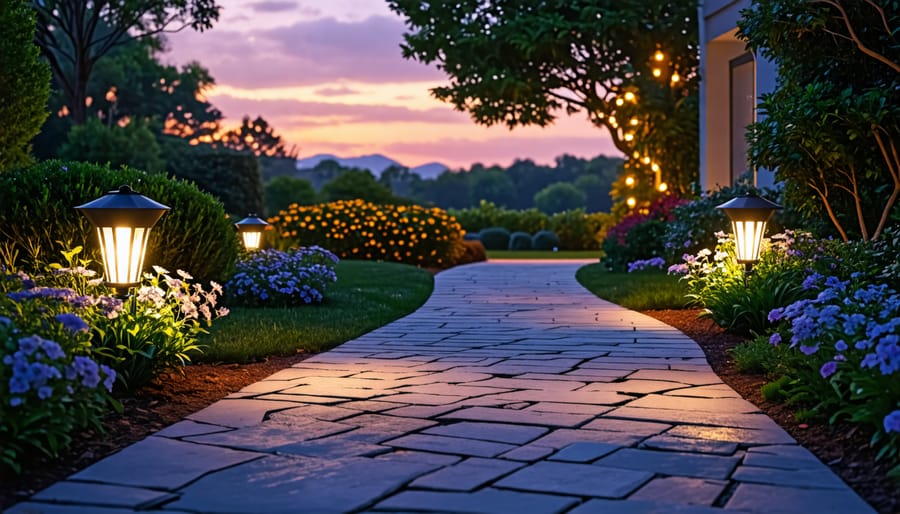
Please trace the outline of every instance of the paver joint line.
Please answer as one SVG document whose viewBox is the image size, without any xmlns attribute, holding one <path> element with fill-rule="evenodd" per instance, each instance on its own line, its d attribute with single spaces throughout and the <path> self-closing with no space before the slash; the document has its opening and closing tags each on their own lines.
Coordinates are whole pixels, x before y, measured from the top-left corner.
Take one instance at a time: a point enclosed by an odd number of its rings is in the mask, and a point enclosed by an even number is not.
<svg viewBox="0 0 900 514">
<path fill-rule="evenodd" d="M 414 313 L 272 375 L 91 466 L 7 512 L 21 514 L 53 498 L 53 514 L 95 511 L 117 514 L 139 506 L 159 512 L 313 514 L 376 512 L 439 512 L 543 514 L 652 513 L 710 514 L 732 510 L 751 513 L 802 512 L 874 514 L 867 504 L 769 418 L 728 388 L 711 370 L 698 346 L 678 331 L 655 320 L 594 297 L 577 283 L 573 274 L 585 261 L 503 261 L 459 266 L 436 275 L 433 296 Z M 100 509 L 96 505 L 129 506 Z"/>
</svg>

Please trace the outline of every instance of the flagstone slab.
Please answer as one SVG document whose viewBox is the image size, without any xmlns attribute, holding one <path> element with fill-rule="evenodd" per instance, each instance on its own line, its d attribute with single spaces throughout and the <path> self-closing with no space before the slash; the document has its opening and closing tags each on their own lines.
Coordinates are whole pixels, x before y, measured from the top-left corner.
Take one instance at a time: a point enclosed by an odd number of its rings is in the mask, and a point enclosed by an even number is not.
<svg viewBox="0 0 900 514">
<path fill-rule="evenodd" d="M 747 401 L 740 398 L 699 398 L 683 396 L 649 394 L 629 403 L 629 407 L 672 409 L 721 413 L 751 413 L 760 412 L 758 407 Z"/>
<path fill-rule="evenodd" d="M 259 453 L 240 451 L 185 442 L 161 437 L 151 436 L 122 450 L 115 454 L 100 461 L 73 475 L 70 479 L 128 486 L 154 488 L 164 490 L 174 490 L 208 473 L 259 458 Z"/>
<path fill-rule="evenodd" d="M 600 417 L 581 427 L 582 429 L 609 431 L 616 432 L 625 432 L 637 436 L 652 436 L 663 432 L 672 428 L 671 424 L 624 419 L 616 419 L 608 417 Z"/>
<path fill-rule="evenodd" d="M 664 503 L 668 502 L 711 506 L 722 493 L 728 485 L 728 481 L 672 476 L 655 478 L 642 487 L 629 497 L 629 500 L 643 500 Z"/>
<path fill-rule="evenodd" d="M 498 481 L 496 487 L 509 488 L 528 491 L 596 497 L 623 498 L 652 478 L 654 473 L 632 470 L 607 468 L 594 465 L 543 461 L 525 467 Z"/>
<path fill-rule="evenodd" d="M 675 437 L 667 435 L 661 435 L 647 439 L 641 443 L 641 447 L 653 449 L 677 451 L 695 453 L 705 453 L 723 455 L 733 455 L 736 451 L 738 447 L 737 443 L 732 442 L 701 439 Z"/>
<path fill-rule="evenodd" d="M 151 489 L 101 484 L 66 481 L 56 483 L 34 495 L 32 500 L 60 503 L 79 503 L 103 506 L 135 508 L 136 509 L 148 509 L 177 498 L 175 494 Z"/>
<path fill-rule="evenodd" d="M 337 423 L 310 419 L 303 423 L 297 422 L 289 425 L 270 423 L 223 432 L 187 437 L 182 440 L 197 443 L 262 452 L 270 452 L 282 446 L 354 430 L 354 426 Z"/>
<path fill-rule="evenodd" d="M 716 374 L 711 371 L 703 372 L 664 370 L 650 370 L 642 369 L 629 376 L 630 379 L 639 379 L 668 381 L 691 385 L 710 385 L 723 383 L 722 381 Z"/>
<path fill-rule="evenodd" d="M 592 430 L 558 429 L 530 443 L 535 445 L 560 449 L 573 443 L 582 442 L 596 442 L 612 444 L 622 447 L 627 447 L 638 443 L 643 437 L 638 435 L 625 432 Z"/>
<path fill-rule="evenodd" d="M 161 430 L 154 435 L 159 436 L 173 438 L 178 438 L 196 435 L 208 434 L 232 430 L 232 429 L 220 426 L 194 422 L 189 420 L 183 420 Z"/>
<path fill-rule="evenodd" d="M 693 411 L 673 409 L 647 408 L 633 407 L 629 404 L 615 409 L 607 413 L 603 417 L 625 418 L 686 424 L 704 425 L 737 428 L 764 429 L 770 429 L 777 430 L 781 428 L 770 418 L 764 414 L 728 413 L 701 411 Z"/>
<path fill-rule="evenodd" d="M 674 503 L 671 499 L 658 502 L 631 499 L 625 500 L 592 499 L 566 513 L 569 514 L 723 514 L 723 509 L 706 506 Z"/>
<path fill-rule="evenodd" d="M 539 402 L 522 409 L 525 411 L 531 411 L 557 413 L 582 414 L 594 416 L 598 416 L 612 410 L 613 406 L 587 404 L 573 403 Z"/>
<path fill-rule="evenodd" d="M 442 419 L 458 419 L 480 421 L 489 421 L 557 427 L 572 427 L 580 425 L 591 419 L 594 416 L 583 414 L 551 413 L 484 407 L 470 407 L 441 416 Z"/>
<path fill-rule="evenodd" d="M 521 445 L 533 440 L 547 433 L 549 429 L 542 427 L 494 423 L 464 422 L 443 425 L 427 429 L 423 433 L 430 434 L 473 439 Z"/>
<path fill-rule="evenodd" d="M 737 457 L 731 457 L 689 453 L 646 450 L 629 448 L 623 448 L 595 462 L 594 465 L 608 467 L 650 471 L 656 473 L 675 476 L 716 479 L 727 479 L 741 460 Z"/>
<path fill-rule="evenodd" d="M 782 514 L 795 513 L 840 514 L 875 514 L 875 510 L 867 504 L 854 492 L 846 487 L 840 490 L 814 489 L 743 483 L 738 485 L 734 493 L 725 505 L 726 510 L 744 510 L 753 512 Z"/>
<path fill-rule="evenodd" d="M 795 443 L 794 439 L 786 432 L 778 426 L 761 430 L 726 427 L 695 426 L 689 425 L 679 425 L 668 431 L 667 435 L 678 437 L 704 439 L 733 442 L 748 445 L 778 445 Z"/>
<path fill-rule="evenodd" d="M 785 486 L 792 486 L 808 488 L 839 489 L 845 488 L 846 484 L 828 468 L 821 464 L 815 468 L 797 469 L 790 470 L 774 468 L 743 465 L 738 467 L 733 474 L 732 479 L 741 482 L 747 482 Z"/>
<path fill-rule="evenodd" d="M 507 460 L 471 457 L 455 465 L 443 468 L 427 475 L 420 477 L 411 483 L 412 487 L 442 490 L 463 491 L 471 491 L 512 472 L 522 467 L 524 463 Z"/>
<path fill-rule="evenodd" d="M 28 501 L 19 503 L 4 511 L 4 514 L 134 514 L 135 511 L 129 508 L 116 508 L 102 507 L 93 505 L 89 506 L 81 505 L 63 505 L 43 503 L 34 501 Z"/>
<path fill-rule="evenodd" d="M 222 513 L 264 512 L 268 514 L 324 514 L 349 512 L 364 507 L 413 479 L 432 470 L 428 464 L 357 458 L 338 459 L 302 458 L 271 456 L 207 476 L 181 490 L 181 499 L 167 506 L 173 509 Z"/>
<path fill-rule="evenodd" d="M 419 491 L 404 491 L 377 504 L 376 510 L 395 512 L 399 509 L 409 509 L 416 512 L 431 512 L 461 514 L 560 514 L 579 502 L 578 498 L 569 498 L 560 496 L 493 489 L 489 488 L 469 493 Z"/>
<path fill-rule="evenodd" d="M 633 397 L 623 395 L 613 392 L 595 391 L 591 392 L 583 391 L 551 391 L 527 390 L 495 395 L 495 397 L 501 400 L 519 401 L 569 403 L 596 405 L 614 405 L 621 404 L 634 399 Z"/>
<path fill-rule="evenodd" d="M 412 434 L 388 441 L 383 444 L 395 447 L 426 451 L 459 455 L 486 457 L 493 457 L 506 452 L 515 448 L 515 445 L 493 442 L 425 434 Z"/>
<path fill-rule="evenodd" d="M 568 445 L 549 457 L 550 460 L 585 463 L 596 460 L 622 447 L 614 444 L 596 442 L 580 441 Z"/>
<path fill-rule="evenodd" d="M 298 406 L 294 403 L 282 401 L 273 401 L 257 399 L 224 399 L 188 416 L 187 419 L 198 422 L 237 428 L 252 426 L 261 423 L 268 413 Z"/>
</svg>

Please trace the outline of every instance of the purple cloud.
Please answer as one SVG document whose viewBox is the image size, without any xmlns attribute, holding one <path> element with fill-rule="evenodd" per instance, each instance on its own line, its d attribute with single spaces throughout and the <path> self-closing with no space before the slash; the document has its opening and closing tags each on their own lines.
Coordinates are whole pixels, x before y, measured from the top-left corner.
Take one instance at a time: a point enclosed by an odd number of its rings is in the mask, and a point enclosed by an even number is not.
<svg viewBox="0 0 900 514">
<path fill-rule="evenodd" d="M 292 11 L 297 9 L 298 5 L 296 1 L 274 0 L 264 0 L 248 4 L 255 12 L 279 12 Z"/>
<path fill-rule="evenodd" d="M 179 61 L 196 60 L 208 67 L 218 83 L 246 87 L 257 87 L 262 84 L 273 87 L 327 84 L 343 80 L 371 83 L 430 81 L 442 80 L 445 76 L 436 68 L 402 58 L 400 46 L 405 26 L 399 17 L 373 16 L 357 22 L 338 21 L 332 18 L 300 21 L 285 27 L 251 30 L 246 32 L 213 30 L 202 33 L 189 31 L 171 35 Z"/>
</svg>

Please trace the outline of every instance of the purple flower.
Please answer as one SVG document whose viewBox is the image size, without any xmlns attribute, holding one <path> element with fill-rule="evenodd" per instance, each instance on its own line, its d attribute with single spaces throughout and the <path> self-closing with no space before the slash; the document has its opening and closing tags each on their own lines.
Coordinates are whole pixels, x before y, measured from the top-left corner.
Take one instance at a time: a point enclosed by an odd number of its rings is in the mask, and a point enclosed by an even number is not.
<svg viewBox="0 0 900 514">
<path fill-rule="evenodd" d="M 90 331 L 90 326 L 79 316 L 73 313 L 63 313 L 55 316 L 55 319 L 61 323 L 67 330 L 74 334 L 75 333 L 83 332 L 85 333 Z"/>
<path fill-rule="evenodd" d="M 782 339 L 782 337 L 780 333 L 776 332 L 771 335 L 769 339 L 769 343 L 774 346 L 776 346 L 781 343 Z"/>
<path fill-rule="evenodd" d="M 23 398 L 19 397 L 12 397 L 9 402 L 10 406 L 15 407 L 19 406 L 20 405 L 24 402 Z"/>
<path fill-rule="evenodd" d="M 886 416 L 883 421 L 884 428 L 886 433 L 896 432 L 900 432 L 900 410 L 895 410 Z"/>
<path fill-rule="evenodd" d="M 43 386 L 38 389 L 38 396 L 41 400 L 45 400 L 51 397 L 54 389 L 50 386 Z"/>
<path fill-rule="evenodd" d="M 823 378 L 827 378 L 833 374 L 834 374 L 837 368 L 837 362 L 833 361 L 829 361 L 822 365 L 820 370 L 820 374 Z"/>
</svg>

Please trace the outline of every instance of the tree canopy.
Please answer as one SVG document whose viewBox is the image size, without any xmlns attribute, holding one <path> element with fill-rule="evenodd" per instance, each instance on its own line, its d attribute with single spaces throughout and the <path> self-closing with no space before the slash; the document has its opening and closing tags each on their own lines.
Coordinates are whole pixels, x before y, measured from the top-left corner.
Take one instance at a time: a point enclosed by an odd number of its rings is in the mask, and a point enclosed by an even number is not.
<svg viewBox="0 0 900 514">
<path fill-rule="evenodd" d="M 293 159 L 297 158 L 297 146 L 287 149 L 281 137 L 275 134 L 274 130 L 261 115 L 251 121 L 250 116 L 244 116 L 240 127 L 227 132 L 220 140 L 223 145 L 234 150 L 248 152 L 259 157 L 277 157 Z"/>
<path fill-rule="evenodd" d="M 453 2 L 421 2 L 417 0 L 388 0 L 390 8 L 407 18 L 408 30 L 403 47 L 403 57 L 437 65 L 450 79 L 449 85 L 431 89 L 434 96 L 471 115 L 476 122 L 488 125 L 504 124 L 510 127 L 551 124 L 560 113 L 584 112 L 592 123 L 608 131 L 617 147 L 631 160 L 630 166 L 638 173 L 654 174 L 648 166 L 655 164 L 672 191 L 687 192 L 698 175 L 698 52 L 695 3 L 659 0 L 550 0 L 538 3 L 513 0 L 460 0 Z"/>
<path fill-rule="evenodd" d="M 49 94 L 50 72 L 46 64 L 39 60 L 39 50 L 32 42 L 35 29 L 35 16 L 24 0 L 0 0 L 0 99 L 0 170 L 27 163 L 30 152 L 30 141 L 38 133 L 47 114 L 46 105 Z"/>
<path fill-rule="evenodd" d="M 115 48 L 132 40 L 154 36 L 167 32 L 176 32 L 188 27 L 201 31 L 209 29 L 218 18 L 220 9 L 214 0 L 122 0 L 114 2 L 107 0 L 84 1 L 80 0 L 32 0 L 31 5 L 37 14 L 37 27 L 35 41 L 46 58 L 63 93 L 75 124 L 81 126 L 87 119 L 87 88 L 97 62 Z"/>
<path fill-rule="evenodd" d="M 786 183 L 785 198 L 809 216 L 821 215 L 828 219 L 842 239 L 857 237 L 866 240 L 878 238 L 896 211 L 900 194 L 900 48 L 895 37 L 900 30 L 900 2 L 830 0 L 760 0 L 744 13 L 739 33 L 751 47 L 778 64 L 779 76 L 776 91 L 763 97 L 761 109 L 768 115 L 753 126 L 751 142 L 751 165 L 776 169 L 776 178 Z"/>
</svg>

